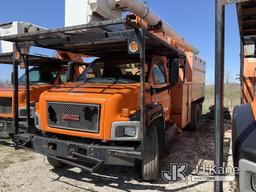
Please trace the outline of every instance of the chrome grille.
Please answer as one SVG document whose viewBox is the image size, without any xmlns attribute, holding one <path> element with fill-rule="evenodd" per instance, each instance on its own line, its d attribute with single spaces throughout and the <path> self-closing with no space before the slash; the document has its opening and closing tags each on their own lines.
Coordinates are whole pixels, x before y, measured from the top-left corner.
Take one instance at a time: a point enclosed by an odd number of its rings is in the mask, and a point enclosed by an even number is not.
<svg viewBox="0 0 256 192">
<path fill-rule="evenodd" d="M 96 133 L 99 131 L 100 111 L 100 105 L 86 104 L 64 103 L 47 102 L 48 116 L 48 123 L 50 127 L 65 129 L 75 130 L 76 131 L 89 132 Z"/>
<path fill-rule="evenodd" d="M 0 97 L 0 114 L 12 114 L 12 98 L 10 98 Z"/>
</svg>

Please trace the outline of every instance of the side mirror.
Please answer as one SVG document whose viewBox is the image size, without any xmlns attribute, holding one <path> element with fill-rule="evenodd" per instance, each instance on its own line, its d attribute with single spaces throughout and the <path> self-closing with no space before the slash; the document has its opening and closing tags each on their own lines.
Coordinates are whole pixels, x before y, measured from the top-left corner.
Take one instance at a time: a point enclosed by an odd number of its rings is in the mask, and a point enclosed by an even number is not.
<svg viewBox="0 0 256 192">
<path fill-rule="evenodd" d="M 14 85 L 14 72 L 12 72 L 11 75 L 11 84 Z"/>
<path fill-rule="evenodd" d="M 169 62 L 170 62 L 169 65 L 169 81 L 171 85 L 176 85 L 179 81 L 179 59 L 177 58 L 171 58 Z"/>
<path fill-rule="evenodd" d="M 69 64 L 68 62 L 67 71 L 67 82 L 70 82 L 74 81 L 74 76 L 75 70 L 74 72 L 75 68 L 74 70 L 74 64 L 75 63 L 71 62 Z"/>
</svg>

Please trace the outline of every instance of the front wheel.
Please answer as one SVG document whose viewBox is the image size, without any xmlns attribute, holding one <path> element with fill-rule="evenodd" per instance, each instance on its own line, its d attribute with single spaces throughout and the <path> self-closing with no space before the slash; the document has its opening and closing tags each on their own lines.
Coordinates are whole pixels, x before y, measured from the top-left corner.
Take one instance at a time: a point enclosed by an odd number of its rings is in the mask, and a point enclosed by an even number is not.
<svg viewBox="0 0 256 192">
<path fill-rule="evenodd" d="M 158 178 L 159 170 L 159 146 L 158 139 L 157 130 L 154 126 L 150 126 L 147 130 L 145 141 L 144 158 L 141 162 L 141 173 L 143 180 L 148 181 L 152 181 L 157 179 Z"/>
<path fill-rule="evenodd" d="M 199 129 L 201 125 L 202 117 L 202 104 L 196 103 L 192 103 L 191 110 L 191 121 L 189 126 L 191 131 L 193 132 Z"/>
</svg>

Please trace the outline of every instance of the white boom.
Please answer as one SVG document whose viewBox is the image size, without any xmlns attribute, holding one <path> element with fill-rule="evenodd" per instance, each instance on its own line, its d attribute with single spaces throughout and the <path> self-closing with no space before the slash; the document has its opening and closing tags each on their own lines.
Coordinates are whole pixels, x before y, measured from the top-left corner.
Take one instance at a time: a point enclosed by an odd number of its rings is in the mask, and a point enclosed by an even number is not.
<svg viewBox="0 0 256 192">
<path fill-rule="evenodd" d="M 121 18 L 122 16 L 121 11 L 117 10 L 112 10 L 109 6 L 108 1 L 104 0 L 65 0 L 65 25 L 66 27 L 84 24 L 97 21 L 110 19 L 114 19 Z"/>
<path fill-rule="evenodd" d="M 12 22 L 0 24 L 0 36 L 14 35 L 28 33 L 39 31 L 46 30 L 46 28 L 40 27 L 36 25 L 29 23 L 25 22 L 21 22 L 15 21 L 16 22 Z M 13 42 L 1 41 L 1 47 L 2 53 L 8 53 L 13 52 Z"/>
<path fill-rule="evenodd" d="M 168 23 L 164 21 L 143 3 L 137 0 L 66 0 L 66 26 L 69 26 L 88 23 L 102 19 L 109 19 L 120 18 L 122 12 L 127 11 L 135 14 L 143 19 L 152 26 L 161 26 L 160 30 L 164 32 L 168 36 L 174 40 L 181 48 L 187 51 L 190 51 L 196 54 L 200 52 L 176 32 Z"/>
<path fill-rule="evenodd" d="M 125 10 L 135 14 L 143 19 L 152 26 L 156 26 L 160 24 L 162 24 L 162 29 L 165 34 L 175 40 L 180 46 L 186 50 L 192 51 L 196 54 L 200 53 L 199 52 L 198 49 L 194 48 L 190 43 L 184 40 L 184 38 L 179 35 L 168 23 L 164 21 L 143 3 L 137 0 L 107 0 L 112 9 L 116 9 Z"/>
</svg>

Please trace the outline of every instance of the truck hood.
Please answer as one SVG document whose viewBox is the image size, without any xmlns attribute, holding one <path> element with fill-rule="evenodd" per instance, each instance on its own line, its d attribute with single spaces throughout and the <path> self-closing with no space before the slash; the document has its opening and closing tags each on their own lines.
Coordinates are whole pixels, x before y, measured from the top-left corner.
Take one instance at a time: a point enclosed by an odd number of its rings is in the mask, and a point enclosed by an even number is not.
<svg viewBox="0 0 256 192">
<path fill-rule="evenodd" d="M 31 85 L 30 88 L 30 98 L 31 102 L 35 102 L 39 101 L 39 98 L 42 92 L 51 88 L 51 85 L 50 85 L 44 84 L 46 85 Z M 0 97 L 13 97 L 13 86 L 7 86 L 5 87 L 0 87 Z M 19 101 L 21 106 L 25 105 L 26 93 L 26 87 L 24 86 L 19 86 Z"/>
<path fill-rule="evenodd" d="M 43 93 L 40 99 L 40 121 L 41 127 L 44 132 L 49 132 L 68 135 L 73 136 L 98 139 L 110 140 L 110 135 L 112 123 L 118 121 L 129 121 L 129 115 L 131 114 L 139 108 L 139 100 L 140 86 L 138 83 L 134 84 L 87 84 L 69 83 L 49 90 L 49 91 Z M 77 131 L 51 127 L 48 124 L 48 103 L 56 103 L 61 106 L 63 102 L 70 105 L 85 104 L 95 104 L 100 105 L 100 126 L 99 133 L 95 133 L 81 132 Z M 128 111 L 128 115 L 124 116 L 122 111 Z M 69 110 L 64 112 L 70 114 L 68 113 L 74 114 Z"/>
<path fill-rule="evenodd" d="M 72 95 L 87 94 L 92 94 L 103 95 L 107 98 L 113 95 L 114 94 L 125 94 L 123 95 L 128 94 L 131 92 L 134 92 L 132 93 L 139 91 L 139 85 L 138 83 L 134 84 L 80 84 L 68 83 L 70 84 L 65 84 L 51 89 L 50 92 L 54 93 L 58 93 L 60 92 L 64 94 Z"/>
</svg>

